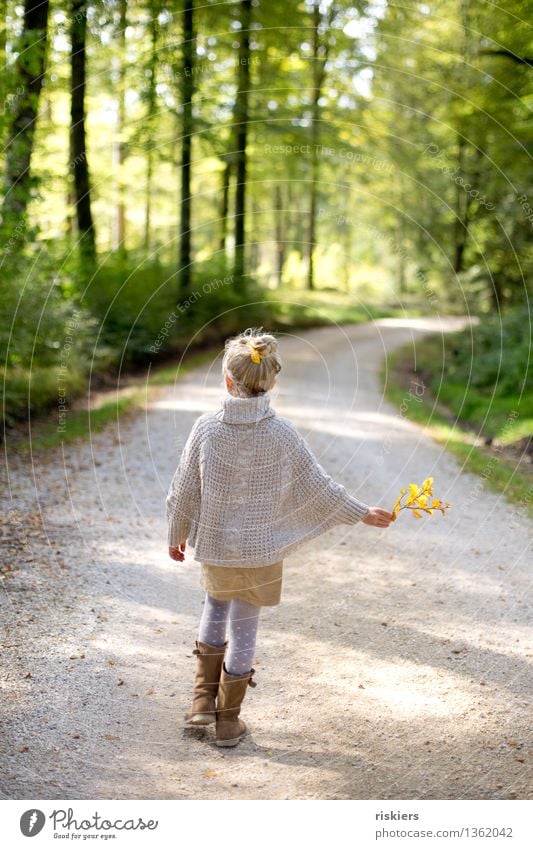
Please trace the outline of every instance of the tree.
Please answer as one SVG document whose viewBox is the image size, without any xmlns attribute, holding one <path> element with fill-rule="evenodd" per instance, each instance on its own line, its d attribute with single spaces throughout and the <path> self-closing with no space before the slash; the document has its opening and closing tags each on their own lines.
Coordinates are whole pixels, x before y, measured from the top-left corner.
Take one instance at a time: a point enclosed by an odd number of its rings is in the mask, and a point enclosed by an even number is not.
<svg viewBox="0 0 533 849">
<path fill-rule="evenodd" d="M 247 140 L 249 116 L 250 64 L 250 29 L 252 18 L 252 0 L 241 0 L 240 7 L 241 11 L 238 56 L 238 84 L 234 112 L 235 142 L 235 171 L 236 177 L 235 200 L 235 257 L 234 266 L 235 288 L 242 293 L 245 291 L 245 234 L 247 171 Z"/>
<path fill-rule="evenodd" d="M 71 122 L 70 131 L 72 160 L 70 164 L 73 172 L 77 223 L 80 257 L 83 266 L 88 267 L 93 266 L 96 260 L 95 234 L 91 206 L 90 180 L 86 141 L 85 112 L 86 62 L 87 0 L 71 0 Z"/>
<path fill-rule="evenodd" d="M 191 168 L 192 143 L 194 130 L 193 109 L 195 61 L 194 20 L 194 0 L 185 0 L 183 8 L 182 25 L 183 31 L 182 62 L 182 85 L 183 97 L 181 161 L 181 206 L 179 250 L 179 296 L 184 295 L 190 288 L 191 278 Z"/>
<path fill-rule="evenodd" d="M 48 19 L 49 5 L 48 0 L 25 0 L 23 30 L 18 46 L 14 77 L 17 87 L 12 106 L 12 115 L 8 131 L 4 185 L 4 199 L 2 208 L 3 230 L 9 233 L 9 240 L 13 250 L 20 247 L 24 241 L 25 220 L 32 187 L 30 172 L 39 102 L 45 69 L 48 33 Z"/>
<path fill-rule="evenodd" d="M 146 127 L 147 131 L 143 146 L 145 154 L 146 166 L 145 189 L 144 228 L 143 248 L 148 253 L 151 246 L 152 200 L 152 190 L 154 163 L 154 135 L 156 128 L 157 78 L 158 57 L 159 37 L 160 37 L 158 16 L 160 11 L 160 1 L 150 0 L 147 6 L 147 11 L 149 18 L 148 30 L 149 34 L 149 59 L 147 68 L 148 82 L 146 93 Z"/>
<path fill-rule="evenodd" d="M 118 77 L 117 84 L 118 88 L 117 95 L 118 99 L 117 108 L 117 138 L 115 146 L 115 153 L 117 169 L 118 193 L 118 200 L 116 212 L 115 241 L 115 247 L 121 252 L 126 252 L 126 214 L 124 177 L 123 168 L 126 157 L 126 144 L 124 139 L 126 119 L 126 40 L 127 18 L 127 0 L 119 0 L 118 40 L 119 46 L 117 63 Z"/>
<path fill-rule="evenodd" d="M 308 236 L 308 262 L 307 283 L 310 290 L 314 289 L 314 253 L 316 237 L 316 216 L 319 174 L 319 155 L 321 110 L 320 106 L 326 71 L 326 66 L 329 50 L 329 30 L 337 12 L 337 4 L 332 2 L 324 16 L 322 13 L 320 0 L 314 0 L 312 10 L 313 32 L 312 73 L 313 82 L 312 89 L 311 146 L 311 177 L 309 201 Z"/>
</svg>

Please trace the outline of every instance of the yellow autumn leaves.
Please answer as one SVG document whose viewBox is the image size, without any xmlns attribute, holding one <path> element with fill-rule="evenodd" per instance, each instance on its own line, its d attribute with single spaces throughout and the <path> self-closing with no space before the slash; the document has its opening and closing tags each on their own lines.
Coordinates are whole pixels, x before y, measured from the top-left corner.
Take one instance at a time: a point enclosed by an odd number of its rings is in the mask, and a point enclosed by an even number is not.
<svg viewBox="0 0 533 849">
<path fill-rule="evenodd" d="M 401 488 L 399 496 L 394 506 L 392 513 L 392 521 L 396 520 L 397 516 L 402 509 L 411 509 L 415 518 L 422 518 L 422 512 L 432 514 L 435 510 L 439 510 L 444 516 L 446 510 L 452 506 L 449 502 L 444 503 L 439 499 L 433 497 L 433 478 L 429 477 L 423 482 L 421 486 L 411 483 L 408 486 L 408 490 Z"/>
</svg>

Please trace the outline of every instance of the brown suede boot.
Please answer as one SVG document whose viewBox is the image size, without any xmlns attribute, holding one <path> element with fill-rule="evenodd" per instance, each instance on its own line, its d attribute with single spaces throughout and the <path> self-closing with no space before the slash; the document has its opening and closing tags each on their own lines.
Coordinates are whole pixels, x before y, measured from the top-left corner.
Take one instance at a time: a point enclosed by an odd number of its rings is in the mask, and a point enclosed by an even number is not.
<svg viewBox="0 0 533 849">
<path fill-rule="evenodd" d="M 232 747 L 237 745 L 239 741 L 246 733 L 246 725 L 243 720 L 239 719 L 240 710 L 248 685 L 255 687 L 256 683 L 252 679 L 255 670 L 240 676 L 230 675 L 223 664 L 220 680 L 217 700 L 216 715 L 216 745 L 220 747 Z"/>
<path fill-rule="evenodd" d="M 196 640 L 196 647 L 193 653 L 197 658 L 193 702 L 191 711 L 185 715 L 185 722 L 190 725 L 205 725 L 215 722 L 216 716 L 216 700 L 225 651 L 227 643 L 220 647 L 215 647 Z"/>
</svg>

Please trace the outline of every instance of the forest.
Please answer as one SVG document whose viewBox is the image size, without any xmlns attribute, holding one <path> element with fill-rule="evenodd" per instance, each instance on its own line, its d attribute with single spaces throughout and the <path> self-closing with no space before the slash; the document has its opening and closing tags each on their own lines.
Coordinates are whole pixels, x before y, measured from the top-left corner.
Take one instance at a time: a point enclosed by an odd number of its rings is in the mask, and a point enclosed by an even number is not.
<svg viewBox="0 0 533 849">
<path fill-rule="evenodd" d="M 5 0 L 0 5 L 0 126 L 3 186 L 0 231 L 3 412 L 7 425 L 83 395 L 91 381 L 115 380 L 118 371 L 155 365 L 188 348 L 199 349 L 246 325 L 261 324 L 280 329 L 395 315 L 475 315 L 488 327 L 487 357 L 499 347 L 498 371 L 526 384 L 532 374 L 529 366 L 533 204 L 532 142 L 533 48 L 530 0 L 498 4 L 457 0 L 400 3 L 291 0 L 233 0 L 201 3 L 152 0 L 25 0 L 24 5 Z M 488 386 L 494 386 L 494 369 L 489 368 Z"/>
</svg>

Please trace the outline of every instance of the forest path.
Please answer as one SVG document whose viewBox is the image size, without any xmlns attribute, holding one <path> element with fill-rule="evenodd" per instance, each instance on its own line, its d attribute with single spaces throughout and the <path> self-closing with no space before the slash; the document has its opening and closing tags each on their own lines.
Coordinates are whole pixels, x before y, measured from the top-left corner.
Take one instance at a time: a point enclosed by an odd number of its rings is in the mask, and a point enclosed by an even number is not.
<svg viewBox="0 0 533 849">
<path fill-rule="evenodd" d="M 223 395 L 219 359 L 154 395 L 144 415 L 131 416 L 86 441 L 28 459 L 10 456 L 7 489 L 10 528 L 22 541 L 10 551 L 19 568 L 3 585 L 4 732 L 0 739 L 2 797 L 35 799 L 132 798 L 278 799 L 525 798 L 531 789 L 527 752 L 530 718 L 526 599 L 530 578 L 526 568 L 532 525 L 517 509 L 486 489 L 482 479 L 463 472 L 455 458 L 383 400 L 378 371 L 384 354 L 439 324 L 429 320 L 382 320 L 364 325 L 317 329 L 280 339 L 284 368 L 271 405 L 297 425 L 328 472 L 366 502 L 391 508 L 401 485 L 434 476 L 436 494 L 454 504 L 446 518 L 438 514 L 420 521 L 405 513 L 385 532 L 362 525 L 340 526 L 286 560 L 282 604 L 262 611 L 255 664 L 257 688 L 249 691 L 242 710 L 251 731 L 237 749 L 221 751 L 212 744 L 212 730 L 184 730 L 181 720 L 190 703 L 194 666 L 192 654 L 202 602 L 197 565 L 189 554 L 181 566 L 166 557 L 164 498 L 180 452 L 194 419 L 203 411 L 217 409 Z M 406 389 L 406 404 L 418 402 Z"/>
</svg>

